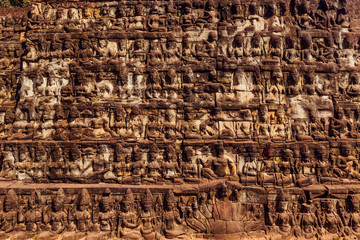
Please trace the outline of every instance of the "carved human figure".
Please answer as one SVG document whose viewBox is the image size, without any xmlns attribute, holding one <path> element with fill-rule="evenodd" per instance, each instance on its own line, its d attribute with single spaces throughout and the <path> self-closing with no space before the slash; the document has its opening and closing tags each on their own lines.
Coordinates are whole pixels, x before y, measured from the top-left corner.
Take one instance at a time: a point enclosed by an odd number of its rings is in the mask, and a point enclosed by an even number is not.
<svg viewBox="0 0 360 240">
<path fill-rule="evenodd" d="M 48 218 L 48 222 L 50 226 L 50 231 L 55 233 L 56 234 L 60 234 L 66 230 L 68 225 L 68 215 L 66 211 L 64 209 L 65 200 L 66 198 L 64 190 L 60 188 L 52 200 L 52 210 L 49 214 Z"/>
<path fill-rule="evenodd" d="M 172 33 L 168 38 L 167 40 L 165 54 L 165 62 L 168 64 L 179 64 L 181 55 L 179 47 L 177 46 L 177 42 L 174 35 Z"/>
<path fill-rule="evenodd" d="M 140 31 L 145 29 L 146 24 L 146 20 L 144 16 L 143 17 L 144 11 L 144 6 L 141 4 L 137 4 L 135 7 L 135 16 L 131 17 L 130 20 L 129 26 L 129 30 L 136 30 Z"/>
<path fill-rule="evenodd" d="M 343 232 L 344 228 L 343 223 L 340 217 L 336 212 L 335 210 L 335 206 L 336 200 L 334 199 L 326 199 L 321 202 L 322 208 L 319 218 L 320 231 L 320 235 L 326 238 L 339 238 Z"/>
<path fill-rule="evenodd" d="M 316 165 L 316 171 L 318 178 L 319 182 L 322 182 L 327 181 L 328 177 L 332 177 L 333 171 L 330 164 L 328 155 L 327 154 L 327 149 L 322 145 L 318 145 L 316 149 L 316 154 L 319 160 L 317 164 Z"/>
<path fill-rule="evenodd" d="M 293 168 L 294 164 L 293 151 L 290 149 L 284 149 L 282 152 L 282 157 L 278 164 L 275 167 L 276 171 L 279 172 L 280 175 L 277 183 L 283 186 L 290 185 L 293 183 Z"/>
<path fill-rule="evenodd" d="M 351 122 L 344 118 L 344 112 L 342 108 L 338 105 L 336 105 L 334 111 L 334 118 L 332 118 L 330 123 L 329 130 L 330 135 L 334 137 L 336 139 L 344 139 L 348 138 L 350 131 L 351 133 L 352 127 Z"/>
<path fill-rule="evenodd" d="M 176 207 L 177 202 L 173 192 L 174 191 L 170 190 L 166 193 L 165 199 L 166 209 L 164 216 L 163 215 L 164 221 L 163 219 L 164 227 L 164 236 L 167 238 L 177 238 L 185 234 L 183 227 L 183 220 L 180 216 L 180 214 L 177 208 Z"/>
<path fill-rule="evenodd" d="M 126 177 L 123 179 L 123 183 L 129 182 L 137 184 L 139 184 L 141 183 L 141 179 L 145 174 L 146 165 L 145 161 L 143 157 L 143 152 L 139 147 L 138 145 L 135 145 L 132 152 L 132 160 L 129 167 L 130 167 L 131 171 L 131 176 Z"/>
<path fill-rule="evenodd" d="M 180 18 L 180 22 L 182 25 L 184 31 L 194 30 L 194 26 L 193 26 L 196 20 L 196 16 L 195 15 L 192 11 L 193 5 L 192 7 L 192 2 L 188 1 L 187 1 L 182 4 L 183 9 L 183 12 Z"/>
<path fill-rule="evenodd" d="M 288 196 L 282 191 L 284 190 L 280 190 L 280 193 L 277 195 L 276 200 L 276 211 L 273 216 L 269 216 L 270 221 L 273 227 L 272 230 L 274 235 L 281 235 L 278 237 L 289 237 L 293 235 L 293 232 L 295 224 L 295 220 L 293 215 L 288 208 L 289 204 L 288 200 Z"/>
<path fill-rule="evenodd" d="M 243 121 L 238 121 L 235 123 L 236 133 L 238 139 L 251 139 L 252 137 L 253 127 L 251 111 L 250 110 L 246 110 L 241 112 L 241 117 Z"/>
<path fill-rule="evenodd" d="M 212 58 L 216 57 L 217 53 L 217 41 L 216 43 L 217 38 L 217 34 L 214 32 L 210 32 L 207 39 L 208 40 L 204 40 L 204 43 L 195 45 L 195 49 L 196 55 L 200 61 L 206 60 L 208 57 Z"/>
<path fill-rule="evenodd" d="M 134 40 L 133 47 L 133 51 L 129 53 L 133 53 L 128 56 L 134 61 L 134 65 L 136 66 L 140 66 L 142 62 L 143 62 L 146 60 L 146 56 L 145 41 L 142 35 L 139 35 L 137 39 Z"/>
<path fill-rule="evenodd" d="M 299 223 L 301 230 L 301 235 L 305 237 L 305 239 L 309 239 L 313 238 L 317 235 L 318 225 L 318 221 L 317 217 L 313 211 L 312 209 L 313 207 L 310 202 L 303 202 L 301 206 L 301 211 L 300 216 Z"/>
<path fill-rule="evenodd" d="M 176 125 L 177 113 L 175 109 L 167 109 L 165 112 L 163 127 L 162 131 L 164 134 L 166 139 L 175 139 L 180 134 L 177 132 Z"/>
<path fill-rule="evenodd" d="M 357 196 L 355 195 L 349 195 L 348 199 L 349 209 L 349 215 L 347 221 L 345 222 L 346 226 L 350 231 L 350 236 L 359 237 L 360 235 L 360 211 L 359 200 Z"/>
<path fill-rule="evenodd" d="M 243 55 L 244 57 L 244 39 L 242 35 L 241 34 L 237 34 L 234 38 L 234 39 L 231 45 L 230 43 L 227 50 L 228 52 L 228 54 L 230 57 L 229 61 L 231 62 L 242 63 L 243 59 L 244 61 Z"/>
<path fill-rule="evenodd" d="M 269 43 L 270 45 L 269 50 L 269 54 L 272 59 L 278 62 L 280 62 L 280 58 L 281 60 L 283 56 L 283 52 L 282 50 L 283 48 L 282 43 L 282 39 L 278 36 L 276 35 L 272 35 Z"/>
<path fill-rule="evenodd" d="M 208 23 L 206 26 L 210 29 L 214 29 L 214 27 L 219 21 L 220 15 L 218 11 L 217 10 L 218 5 L 216 1 L 212 0 L 210 0 L 206 3 L 205 7 L 205 11 L 203 15 L 197 22 L 201 22 L 201 20 L 202 20 Z"/>
<path fill-rule="evenodd" d="M 138 101 L 142 99 L 143 98 L 144 90 L 144 76 L 142 71 L 135 71 L 133 75 L 133 89 L 132 96 L 133 100 Z"/>
<path fill-rule="evenodd" d="M 121 211 L 120 215 L 118 219 L 118 237 L 121 236 L 121 238 L 128 239 L 139 239 L 142 237 L 139 227 L 140 229 L 140 218 L 138 217 L 138 213 L 136 212 L 136 208 L 135 204 L 134 197 L 130 188 L 128 189 L 127 189 L 126 193 L 121 203 Z"/>
<path fill-rule="evenodd" d="M 298 50 L 296 50 L 296 41 L 297 39 L 291 36 L 288 36 L 286 39 L 286 44 L 287 46 L 284 54 L 284 58 L 287 62 L 289 64 L 294 64 L 298 62 L 299 62 L 300 58 Z"/>
<path fill-rule="evenodd" d="M 27 40 L 25 44 L 26 55 L 25 55 L 22 57 L 24 61 L 23 62 L 23 66 L 21 67 L 25 68 L 23 69 L 30 68 L 34 67 L 34 62 L 38 60 L 38 53 L 34 43 L 31 40 Z"/>
<path fill-rule="evenodd" d="M 156 144 L 152 144 L 149 148 L 146 171 L 146 177 L 143 179 L 150 182 L 156 182 L 162 178 L 162 167 L 161 165 L 159 153 L 160 151 Z"/>
<path fill-rule="evenodd" d="M 326 133 L 326 124 L 323 118 L 321 119 L 320 120 L 317 116 L 317 110 L 315 109 L 313 109 L 309 111 L 309 118 L 310 122 L 309 123 L 309 132 L 311 136 L 314 140 L 323 141 L 324 141 L 329 138 Z"/>
<path fill-rule="evenodd" d="M 308 127 L 306 126 L 306 122 L 302 119 L 294 119 L 294 121 L 291 126 L 292 131 L 293 135 L 293 137 L 299 141 L 309 141 L 313 139 L 308 135 Z"/>
<path fill-rule="evenodd" d="M 164 56 L 160 43 L 158 39 L 153 39 L 155 40 L 151 40 L 150 45 L 149 63 L 151 65 L 158 65 L 163 63 L 164 61 Z"/>
<path fill-rule="evenodd" d="M 258 123 L 255 124 L 255 126 L 256 134 L 260 141 L 261 140 L 265 140 L 269 138 L 270 136 L 270 126 L 268 123 L 268 107 L 265 105 L 260 105 L 258 112 Z"/>
<path fill-rule="evenodd" d="M 346 143 L 342 143 L 341 145 L 340 156 L 332 156 L 332 158 L 336 158 L 337 159 L 333 159 L 333 167 L 334 173 L 338 175 L 339 177 L 343 177 L 358 178 L 359 176 L 358 170 L 359 166 L 358 160 L 354 157 L 352 153 L 352 149 L 351 145 Z"/>
<path fill-rule="evenodd" d="M 3 158 L 1 168 L 0 176 L 5 179 L 14 179 L 16 176 L 16 172 L 14 167 L 15 161 L 14 157 L 11 151 L 3 151 Z"/>
<path fill-rule="evenodd" d="M 156 215 L 154 212 L 154 204 L 153 206 L 154 200 L 153 195 L 149 189 L 147 189 L 141 200 L 142 209 L 140 215 L 142 225 L 141 225 L 140 229 L 142 236 L 145 240 L 160 239 L 162 238 L 161 234 L 157 231 L 157 227 L 158 223 L 157 220 Z"/>
<path fill-rule="evenodd" d="M 87 189 L 83 188 L 80 193 L 78 197 L 76 207 L 77 205 L 77 209 L 74 214 L 74 215 L 70 217 L 74 222 L 77 231 L 81 232 L 85 232 L 90 231 L 91 227 L 92 227 L 91 222 L 91 212 L 90 214 L 91 199 L 89 193 Z"/>
<path fill-rule="evenodd" d="M 103 137 L 107 137 L 116 136 L 116 133 L 112 130 L 110 129 L 109 124 L 109 119 L 105 110 L 100 108 L 96 108 L 95 111 L 95 118 L 91 120 L 91 123 L 90 123 L 93 129 L 91 136 L 98 138 Z"/>
<path fill-rule="evenodd" d="M 299 1 L 294 1 L 295 4 L 293 6 L 294 17 L 300 27 L 305 29 L 313 27 L 314 22 L 313 15 L 312 17 L 310 6 L 308 1 L 304 0 L 297 0 Z"/>
<path fill-rule="evenodd" d="M 114 112 L 114 117 L 112 118 L 113 122 L 110 122 L 110 126 L 113 125 L 111 126 L 115 129 L 114 132 L 119 136 L 125 136 L 126 134 L 126 121 L 127 113 L 123 106 L 117 106 Z"/>
<path fill-rule="evenodd" d="M 148 18 L 147 23 L 150 31 L 154 32 L 158 31 L 162 31 L 160 32 L 167 30 L 163 27 L 160 27 L 160 16 L 159 18 L 160 12 L 160 8 L 157 2 L 155 1 L 151 7 L 150 11 L 150 15 Z"/>
<path fill-rule="evenodd" d="M 155 99 L 160 97 L 162 94 L 162 88 L 160 84 L 161 81 L 160 76 L 157 70 L 155 69 L 149 73 L 148 85 L 146 90 L 146 94 L 147 98 L 151 99 Z"/>
<path fill-rule="evenodd" d="M 308 34 L 306 33 L 302 35 L 300 39 L 300 44 L 302 56 L 302 60 L 303 60 L 305 64 L 310 64 L 314 62 L 317 54 L 316 53 L 314 49 L 314 44 L 313 46 L 312 37 Z"/>
<path fill-rule="evenodd" d="M 111 194 L 110 188 L 106 188 L 104 192 L 100 201 L 100 208 L 99 219 L 100 229 L 101 231 L 110 232 L 110 233 L 115 231 L 116 230 L 116 226 L 117 218 L 115 211 L 113 210 L 114 204 L 114 200 Z"/>
<path fill-rule="evenodd" d="M 0 227 L 3 232 L 8 233 L 16 230 L 16 228 L 18 220 L 18 197 L 16 193 L 13 189 L 10 189 L 7 193 L 5 197 L 4 204 L 4 210 L 1 217 Z"/>
<path fill-rule="evenodd" d="M 283 141 L 288 138 L 288 131 L 289 133 L 288 126 L 288 119 L 285 113 L 285 111 L 283 107 L 281 106 L 280 105 L 276 111 L 275 118 L 274 120 L 275 124 L 271 125 L 271 136 L 274 142 L 275 141 Z"/>
<path fill-rule="evenodd" d="M 360 101 L 360 97 L 359 99 L 360 93 L 360 77 L 358 73 L 354 73 L 354 72 L 349 75 L 349 84 L 346 89 L 346 93 L 351 97 L 352 97 L 353 101 L 357 101 L 356 102 Z"/>
<path fill-rule="evenodd" d="M 28 200 L 28 208 L 25 214 L 24 213 L 24 218 L 26 227 L 26 231 L 35 232 L 39 232 L 43 227 L 43 209 L 41 209 L 42 199 L 42 198 L 39 191 L 37 190 L 32 193 Z"/>
<path fill-rule="evenodd" d="M 259 64 L 260 60 L 260 56 L 262 55 L 262 51 L 261 47 L 262 43 L 260 34 L 257 32 L 255 32 L 255 33 L 251 39 L 251 41 L 246 47 L 244 50 L 244 55 L 249 58 L 250 61 L 249 64 L 254 65 L 255 65 Z"/>
<path fill-rule="evenodd" d="M 197 160 L 195 156 L 194 149 L 190 146 L 186 146 L 183 152 L 183 162 L 181 163 L 182 169 L 182 174 L 186 182 L 187 181 L 195 181 L 198 179 L 199 175 L 198 176 L 199 172 L 197 162 Z"/>
<path fill-rule="evenodd" d="M 227 177 L 237 179 L 238 177 L 236 174 L 236 167 L 234 162 L 229 158 L 225 156 L 225 150 L 222 143 L 217 148 L 217 157 L 210 159 L 208 159 L 205 164 L 205 162 L 202 163 L 204 167 L 203 166 L 202 172 L 203 170 L 203 176 L 210 179 Z"/>
<path fill-rule="evenodd" d="M 173 146 L 169 145 L 170 146 L 167 146 L 164 152 L 164 161 L 162 169 L 163 173 L 162 174 L 166 180 L 174 181 L 180 177 L 179 171 L 180 173 L 180 168 L 178 164 L 178 160 L 177 157 L 176 152 Z"/>
<path fill-rule="evenodd" d="M 258 179 L 257 180 L 258 174 L 258 170 L 259 154 L 259 150 L 258 146 L 254 145 L 252 145 L 247 148 L 248 156 L 245 158 L 245 162 L 243 166 L 240 170 L 241 180 L 242 178 L 242 183 L 247 184 L 256 184 Z M 242 176 L 242 174 L 244 175 L 246 176 Z"/>
</svg>

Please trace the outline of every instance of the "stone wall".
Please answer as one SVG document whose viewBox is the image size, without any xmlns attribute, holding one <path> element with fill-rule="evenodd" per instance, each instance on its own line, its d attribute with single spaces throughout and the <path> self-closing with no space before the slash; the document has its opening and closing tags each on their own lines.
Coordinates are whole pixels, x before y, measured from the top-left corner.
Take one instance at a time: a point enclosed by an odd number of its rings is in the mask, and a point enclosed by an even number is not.
<svg viewBox="0 0 360 240">
<path fill-rule="evenodd" d="M 33 1 L 28 8 L 0 8 L 0 168 L 2 203 L 0 227 L 4 236 L 30 237 L 36 234 L 45 238 L 59 234 L 70 238 L 114 236 L 130 239 L 154 239 L 179 237 L 186 233 L 204 237 L 245 238 L 271 236 L 275 238 L 293 237 L 316 238 L 356 237 L 360 235 L 359 220 L 359 191 L 360 117 L 359 24 L 356 1 L 331 0 L 253 1 L 193 1 Z"/>
</svg>

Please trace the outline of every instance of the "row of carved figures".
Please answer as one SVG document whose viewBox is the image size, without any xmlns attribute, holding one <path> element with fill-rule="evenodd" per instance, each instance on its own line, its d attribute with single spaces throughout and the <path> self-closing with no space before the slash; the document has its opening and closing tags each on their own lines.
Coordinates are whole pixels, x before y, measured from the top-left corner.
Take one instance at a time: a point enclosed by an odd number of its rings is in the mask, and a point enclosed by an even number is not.
<svg viewBox="0 0 360 240">
<path fill-rule="evenodd" d="M 302 63 L 311 64 L 316 62 L 325 63 L 335 63 L 343 66 L 352 67 L 357 66 L 359 57 L 357 52 L 358 46 L 358 37 L 352 33 L 329 32 L 321 31 L 316 34 L 304 31 L 299 33 L 299 37 L 292 36 L 266 35 L 256 32 L 252 35 L 240 33 L 230 37 L 222 36 L 220 32 L 211 31 L 195 40 L 185 33 L 180 39 L 175 37 L 173 33 L 165 35 L 165 39 L 160 37 L 153 39 L 148 39 L 138 34 L 135 38 L 127 39 L 126 33 L 121 39 L 110 39 L 104 32 L 99 32 L 95 38 L 84 34 L 74 36 L 61 34 L 54 34 L 46 38 L 38 35 L 30 36 L 23 45 L 23 68 L 34 67 L 34 62 L 41 61 L 43 65 L 50 60 L 63 59 L 78 59 L 82 60 L 90 58 L 95 60 L 117 60 L 121 63 L 146 64 L 153 66 L 178 65 L 184 63 L 193 64 L 199 61 L 207 62 L 217 59 L 219 68 L 233 69 L 240 65 L 250 65 L 255 66 L 264 61 L 269 61 L 273 64 L 283 63 L 288 64 L 297 64 Z M 6 52 L 15 51 L 11 49 Z"/>
<path fill-rule="evenodd" d="M 3 209 L 0 214 L 1 230 L 8 234 L 14 231 L 25 231 L 32 233 L 50 232 L 52 234 L 59 234 L 67 232 L 101 232 L 126 239 L 151 239 L 174 238 L 193 233 L 202 234 L 245 234 L 263 236 L 267 234 L 273 237 L 305 237 L 305 239 L 324 237 L 359 237 L 360 212 L 358 196 L 350 193 L 346 199 L 340 199 L 325 197 L 310 199 L 303 193 L 295 200 L 294 196 L 286 194 L 281 190 L 274 200 L 265 203 L 241 198 L 243 190 L 223 185 L 212 189 L 209 193 L 200 191 L 197 195 L 191 195 L 175 196 L 173 190 L 168 190 L 166 194 L 158 194 L 154 196 L 149 189 L 140 194 L 133 194 L 130 188 L 120 195 L 113 195 L 108 187 L 102 194 L 90 195 L 87 189 L 82 189 L 78 196 L 67 197 L 63 189 L 59 189 L 53 197 L 41 195 L 40 191 L 35 191 L 29 196 L 18 196 L 14 190 L 8 190 L 3 202 Z"/>
<path fill-rule="evenodd" d="M 328 118 L 319 118 L 318 107 L 310 104 L 304 107 L 303 115 L 293 115 L 294 109 L 299 109 L 296 102 L 286 111 L 283 105 L 261 105 L 256 109 L 227 110 L 216 107 L 199 109 L 180 107 L 176 110 L 171 108 L 158 110 L 141 108 L 137 106 L 126 108 L 120 105 L 113 109 L 90 105 L 80 106 L 73 105 L 67 108 L 59 104 L 36 106 L 34 98 L 19 101 L 16 110 L 10 109 L 0 113 L 2 119 L 0 131 L 0 138 L 4 140 L 23 140 L 27 139 L 42 140 L 74 140 L 79 139 L 88 140 L 104 138 L 123 139 L 169 139 L 240 139 L 244 140 L 284 142 L 293 140 L 306 141 L 316 140 L 325 141 L 340 139 L 358 139 L 360 135 L 360 127 L 358 123 L 359 113 L 359 107 L 355 105 L 343 108 L 338 104 L 332 110 L 332 102 L 328 100 L 321 102 L 323 108 L 328 107 Z M 211 104 L 205 100 L 204 103 Z"/>
<path fill-rule="evenodd" d="M 245 104 L 272 103 L 291 104 L 289 97 L 303 96 L 313 97 L 312 101 L 318 100 L 333 105 L 333 101 L 324 96 L 333 96 L 340 100 L 347 100 L 351 102 L 359 102 L 360 88 L 360 80 L 358 68 L 337 73 L 329 73 L 325 74 L 316 72 L 311 68 L 297 69 L 293 67 L 285 71 L 281 66 L 275 66 L 269 69 L 263 69 L 257 68 L 250 71 L 240 70 L 227 72 L 212 67 L 210 71 L 194 70 L 190 67 L 185 67 L 179 70 L 169 69 L 165 71 L 154 69 L 147 71 L 138 69 L 134 72 L 130 68 L 122 67 L 118 69 L 104 69 L 99 66 L 89 67 L 83 67 L 76 64 L 58 68 L 48 64 L 44 66 L 38 66 L 37 71 L 24 72 L 19 80 L 19 87 L 15 92 L 15 89 L 8 89 L 20 96 L 19 105 L 34 105 L 36 101 L 44 101 L 40 104 L 51 106 L 61 102 L 91 102 L 91 99 L 116 99 L 121 102 L 144 101 L 160 101 L 166 99 L 172 103 L 178 105 L 184 102 L 195 104 L 211 105 L 216 102 L 222 106 L 231 101 L 235 104 Z M 5 82 L 1 92 L 5 96 L 5 89 L 10 87 L 10 83 Z M 101 66 L 109 68 L 115 67 L 114 63 Z M 46 99 L 34 99 L 34 97 L 44 98 Z M 336 67 L 333 71 L 339 71 Z"/>
<path fill-rule="evenodd" d="M 300 1 L 296 0 L 291 1 L 290 10 L 284 2 L 271 2 L 261 3 L 257 1 L 253 1 L 249 3 L 242 3 L 238 0 L 230 1 L 218 1 L 210 0 L 206 2 L 201 1 L 169 2 L 153 2 L 151 6 L 145 6 L 140 3 L 133 5 L 129 5 L 108 3 L 104 3 L 101 7 L 95 8 L 91 6 L 59 6 L 53 7 L 39 3 L 32 3 L 30 11 L 28 15 L 29 20 L 28 27 L 35 30 L 41 27 L 50 28 L 56 24 L 59 30 L 74 31 L 78 31 L 92 25 L 95 29 L 110 30 L 128 29 L 130 30 L 159 32 L 170 30 L 166 27 L 177 25 L 181 25 L 183 30 L 188 31 L 205 27 L 210 28 L 215 26 L 242 25 L 243 30 L 252 29 L 249 25 L 269 25 L 270 29 L 281 29 L 281 25 L 284 24 L 284 16 L 292 16 L 291 20 L 296 24 L 303 28 L 318 28 L 322 29 L 338 27 L 349 27 L 350 18 L 347 14 L 346 2 L 338 1 L 330 1 L 320 0 L 315 8 L 310 6 L 309 1 L 305 0 Z"/>
<path fill-rule="evenodd" d="M 5 146 L 1 159 L 1 169 L 0 176 L 7 179 L 29 180 L 39 182 L 57 182 L 61 181 L 74 182 L 117 182 L 126 184 L 177 183 L 177 184 L 206 182 L 216 179 L 227 179 L 239 182 L 245 185 L 278 186 L 307 186 L 313 184 L 338 182 L 351 179 L 355 182 L 360 179 L 359 156 L 358 148 L 344 142 L 341 145 L 328 149 L 323 145 L 319 144 L 312 148 L 312 143 L 300 145 L 286 146 L 283 150 L 267 148 L 260 150 L 256 144 L 232 148 L 226 147 L 221 143 L 216 145 L 202 146 L 186 146 L 177 150 L 171 145 L 159 148 L 154 144 L 142 149 L 137 145 L 133 146 L 111 145 L 103 144 L 80 147 L 75 144 L 61 147 L 60 145 L 50 146 L 43 145 L 33 146 Z"/>
</svg>

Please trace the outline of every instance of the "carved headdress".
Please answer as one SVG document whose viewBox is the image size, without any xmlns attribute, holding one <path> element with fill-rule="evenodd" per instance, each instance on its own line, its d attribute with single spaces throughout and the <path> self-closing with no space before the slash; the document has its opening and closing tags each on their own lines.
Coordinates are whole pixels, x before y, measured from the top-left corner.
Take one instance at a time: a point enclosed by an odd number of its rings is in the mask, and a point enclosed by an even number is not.
<svg viewBox="0 0 360 240">
<path fill-rule="evenodd" d="M 18 203 L 18 198 L 16 192 L 12 189 L 10 189 L 7 193 L 7 194 L 4 201 L 5 209 L 7 209 L 6 211 L 15 209 Z"/>
<path fill-rule="evenodd" d="M 81 206 L 86 206 L 90 205 L 91 201 L 91 199 L 89 193 L 87 189 L 83 188 L 81 191 L 81 192 L 78 199 L 78 205 Z"/>
<path fill-rule="evenodd" d="M 28 200 L 28 202 L 29 206 L 33 206 L 41 203 L 41 196 L 40 191 L 36 190 L 34 191 L 33 191 Z"/>
<path fill-rule="evenodd" d="M 56 206 L 61 206 L 61 208 L 64 204 L 65 200 L 66 197 L 63 189 L 61 188 L 59 189 L 58 189 L 57 193 L 54 199 L 53 200 L 53 205 Z"/>
<path fill-rule="evenodd" d="M 122 200 L 122 202 L 125 206 L 126 205 L 134 203 L 134 197 L 132 192 L 130 188 L 128 188 L 124 197 Z"/>
<path fill-rule="evenodd" d="M 143 195 L 142 202 L 143 206 L 152 206 L 153 202 L 153 196 L 150 190 L 151 189 L 147 189 L 144 196 Z"/>
<path fill-rule="evenodd" d="M 176 203 L 176 199 L 174 194 L 172 190 L 171 189 L 166 193 L 165 200 L 166 204 L 173 203 L 171 204 Z"/>
<path fill-rule="evenodd" d="M 286 202 L 288 201 L 287 197 L 282 189 L 281 189 L 279 193 L 276 198 L 276 201 L 279 202 Z"/>
<path fill-rule="evenodd" d="M 113 199 L 111 195 L 111 190 L 108 188 L 106 188 L 100 201 L 100 205 L 103 210 L 105 211 L 105 206 L 109 206 L 110 208 L 112 207 L 114 202 L 113 203 Z"/>
</svg>

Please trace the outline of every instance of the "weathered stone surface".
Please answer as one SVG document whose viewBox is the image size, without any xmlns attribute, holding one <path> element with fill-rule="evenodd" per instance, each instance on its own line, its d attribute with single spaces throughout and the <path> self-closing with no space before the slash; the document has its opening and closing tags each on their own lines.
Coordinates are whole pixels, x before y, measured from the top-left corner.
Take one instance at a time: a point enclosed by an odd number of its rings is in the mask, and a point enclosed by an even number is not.
<svg viewBox="0 0 360 240">
<path fill-rule="evenodd" d="M 40 239 L 103 239 L 119 237 L 126 239 L 148 239 L 183 238 L 189 236 L 224 239 L 256 238 L 355 239 L 360 237 L 360 172 L 359 165 L 360 123 L 359 13 L 359 4 L 356 0 L 198 1 L 37 1 L 32 2 L 28 8 L 1 8 L 0 17 L 0 238 L 27 239 L 35 236 Z"/>
</svg>

